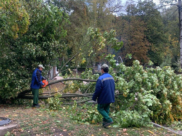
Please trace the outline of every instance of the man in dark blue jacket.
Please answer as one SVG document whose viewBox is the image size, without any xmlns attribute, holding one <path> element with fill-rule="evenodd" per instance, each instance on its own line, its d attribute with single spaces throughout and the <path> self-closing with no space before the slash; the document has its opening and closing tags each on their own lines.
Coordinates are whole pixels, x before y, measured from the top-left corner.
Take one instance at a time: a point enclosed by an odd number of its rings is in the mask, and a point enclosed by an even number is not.
<svg viewBox="0 0 182 136">
<path fill-rule="evenodd" d="M 97 108 L 99 112 L 103 117 L 103 126 L 106 127 L 113 123 L 113 120 L 109 117 L 109 113 L 110 103 L 114 103 L 115 102 L 115 98 L 114 94 L 115 90 L 115 85 L 113 77 L 109 74 L 108 75 L 109 68 L 107 64 L 103 64 L 101 68 L 102 75 L 98 78 L 96 85 L 95 91 L 93 95 L 92 100 L 96 101 L 96 98 L 98 103 L 98 108 Z"/>
<path fill-rule="evenodd" d="M 42 81 L 43 80 L 42 73 L 43 68 L 44 69 L 43 65 L 39 64 L 41 65 L 38 65 L 38 66 L 34 71 L 32 75 L 31 88 L 33 96 L 33 107 L 40 107 L 38 103 L 39 92 L 39 88 L 40 89 L 42 85 L 44 85 Z"/>
</svg>

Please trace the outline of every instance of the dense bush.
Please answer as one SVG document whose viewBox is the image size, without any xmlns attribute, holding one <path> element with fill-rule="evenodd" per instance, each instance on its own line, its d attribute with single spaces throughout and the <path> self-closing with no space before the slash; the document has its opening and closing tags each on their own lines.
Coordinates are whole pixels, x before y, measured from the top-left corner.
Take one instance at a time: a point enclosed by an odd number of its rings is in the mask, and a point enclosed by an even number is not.
<svg viewBox="0 0 182 136">
<path fill-rule="evenodd" d="M 49 71 L 49 67 L 55 63 L 54 61 L 59 55 L 64 47 L 63 40 L 62 40 L 66 35 L 66 31 L 62 28 L 68 21 L 68 16 L 65 14 L 58 8 L 52 5 L 48 5 L 44 4 L 41 0 L 22 1 L 16 0 L 2 0 L 0 3 L 0 48 L 1 46 L 0 55 L 0 98 L 7 99 L 14 97 L 16 97 L 18 93 L 30 86 L 30 81 L 32 72 L 40 62 L 47 68 L 45 71 L 46 75 L 48 69 Z"/>
</svg>

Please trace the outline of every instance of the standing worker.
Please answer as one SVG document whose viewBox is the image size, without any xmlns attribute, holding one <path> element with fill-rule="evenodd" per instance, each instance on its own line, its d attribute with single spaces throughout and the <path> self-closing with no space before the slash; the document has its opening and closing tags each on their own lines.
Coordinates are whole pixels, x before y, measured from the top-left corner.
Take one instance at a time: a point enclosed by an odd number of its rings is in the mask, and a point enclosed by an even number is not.
<svg viewBox="0 0 182 136">
<path fill-rule="evenodd" d="M 107 64 L 103 64 L 101 67 L 101 71 L 102 75 L 98 78 L 96 85 L 95 91 L 93 95 L 92 100 L 96 101 L 97 98 L 98 106 L 97 108 L 99 112 L 103 117 L 103 127 L 106 127 L 113 123 L 113 120 L 109 117 L 109 113 L 110 103 L 114 103 L 115 101 L 115 95 L 114 97 L 115 87 L 114 79 L 109 73 L 108 75 L 109 68 Z"/>
<path fill-rule="evenodd" d="M 42 76 L 42 70 L 44 69 L 43 65 L 39 64 L 41 65 L 38 65 L 38 66 L 34 71 L 32 75 L 31 88 L 33 96 L 33 107 L 36 107 L 37 108 L 41 106 L 38 104 L 39 90 L 44 84 L 42 81 L 44 78 Z"/>
</svg>

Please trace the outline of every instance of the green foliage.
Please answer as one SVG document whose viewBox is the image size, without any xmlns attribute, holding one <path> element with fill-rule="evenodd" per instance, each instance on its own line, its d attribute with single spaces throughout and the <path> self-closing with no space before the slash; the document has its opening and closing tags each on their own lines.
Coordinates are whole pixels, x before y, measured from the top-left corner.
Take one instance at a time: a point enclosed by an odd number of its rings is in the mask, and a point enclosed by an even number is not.
<svg viewBox="0 0 182 136">
<path fill-rule="evenodd" d="M 179 30 L 176 31 L 176 27 L 178 28 L 177 24 L 176 24 L 172 26 L 167 26 L 167 27 L 164 25 L 168 24 L 169 18 L 169 13 L 163 12 L 162 13 L 162 14 L 166 14 L 166 20 L 163 20 L 161 14 L 156 7 L 156 5 L 153 1 L 149 1 L 145 0 L 144 1 L 140 1 L 136 4 L 129 4 L 126 10 L 127 14 L 126 16 L 119 16 L 120 20 L 116 26 L 117 27 L 117 31 L 119 36 L 121 35 L 123 40 L 125 44 L 129 45 L 128 49 L 127 46 L 123 49 L 123 51 L 128 53 L 132 53 L 134 60 L 138 59 L 141 63 L 145 63 L 148 61 L 147 57 L 154 62 L 157 66 L 161 64 L 168 51 L 169 50 L 167 50 L 163 48 L 170 47 L 171 47 L 169 38 L 168 37 L 169 34 L 177 34 L 175 33 Z M 175 32 L 173 28 L 173 32 L 171 33 L 170 33 L 171 28 L 175 27 Z M 164 30 L 168 31 L 166 34 Z M 132 18 L 134 18 L 134 23 L 132 19 Z M 176 21 L 176 17 L 175 19 L 174 23 Z M 136 53 L 139 52 L 141 53 Z"/>
<path fill-rule="evenodd" d="M 97 83 L 92 82 L 88 83 L 81 81 L 73 80 L 75 81 L 66 82 L 64 83 L 68 86 L 64 89 L 65 94 L 67 92 L 72 93 L 76 93 L 74 92 L 81 91 L 83 93 L 92 93 L 95 87 L 95 84 Z M 99 77 L 99 74 L 92 74 L 92 70 L 90 69 L 86 69 L 85 71 L 81 73 L 80 78 L 85 79 L 95 80 L 96 79 Z M 67 74 L 63 77 L 66 78 L 70 77 Z M 71 76 L 72 74 L 72 72 L 69 68 L 68 70 L 70 73 Z"/>
<path fill-rule="evenodd" d="M 121 22 L 118 22 L 117 27 L 119 27 L 117 30 L 117 34 L 118 32 L 121 36 L 123 41 L 124 41 L 124 45 L 122 49 L 122 53 L 121 54 L 125 61 L 125 64 L 131 66 L 133 60 L 139 60 L 142 64 L 146 64 L 144 63 L 148 62 L 148 51 L 151 45 L 148 41 L 145 35 L 145 31 L 147 31 L 147 28 L 145 22 L 137 17 L 133 16 L 132 16 L 128 18 L 124 17 L 119 17 L 121 20 Z M 127 54 L 132 54 L 132 58 L 130 55 Z"/>
<path fill-rule="evenodd" d="M 84 67 L 103 61 L 102 56 L 106 56 L 109 53 L 120 55 L 125 61 L 125 65 L 132 65 L 132 61 L 138 59 L 142 64 L 146 64 L 149 60 L 153 61 L 154 65 L 159 66 L 164 62 L 164 64 L 168 55 L 171 59 L 171 66 L 175 67 L 173 62 L 176 62 L 179 58 L 179 17 L 178 13 L 177 6 L 172 6 L 164 10 L 159 11 L 155 2 L 149 1 L 140 1 L 136 4 L 129 4 L 126 10 L 126 14 L 120 14 L 119 16 L 115 16 L 114 11 L 120 12 L 121 6 L 116 0 L 83 0 L 65 1 L 53 0 L 54 4 L 62 8 L 66 11 L 70 12 L 70 16 L 69 16 L 71 24 L 66 26 L 66 30 L 68 31 L 68 37 L 66 37 L 66 43 L 70 49 L 64 52 L 64 59 L 67 59 L 74 54 L 79 53 L 79 55 L 72 62 L 75 67 L 78 64 L 83 60 L 84 64 Z M 115 29 L 117 33 L 113 38 L 108 38 L 107 42 L 100 44 L 97 43 L 97 40 L 103 41 L 102 37 L 106 38 L 105 34 L 109 33 L 112 29 Z M 87 28 L 93 28 L 95 36 L 92 37 L 92 42 L 89 42 L 91 39 L 87 32 Z M 118 41 L 124 41 L 124 45 L 122 48 L 122 43 L 118 42 L 117 46 L 113 46 L 109 41 L 115 42 L 117 37 Z M 132 53 L 132 59 L 125 60 L 126 53 Z M 101 45 L 103 47 L 100 51 L 95 49 L 100 49 Z M 111 35 L 115 33 L 113 30 L 112 31 Z M 118 50 L 117 52 L 114 50 Z"/>
<path fill-rule="evenodd" d="M 2 47 L 0 51 L 0 78 L 0 98 L 6 99 L 13 98 L 17 96 L 20 91 L 27 89 L 30 85 L 31 75 L 33 71 L 39 63 L 45 65 L 46 69 L 44 72 L 47 73 L 49 69 L 50 65 L 57 63 L 57 59 L 56 59 L 63 50 L 65 48 L 64 44 L 63 39 L 66 35 L 66 32 L 63 27 L 68 21 L 68 16 L 65 14 L 58 8 L 52 5 L 48 5 L 44 4 L 41 0 L 34 0 L 25 2 L 20 2 L 18 0 L 14 1 L 7 1 L 9 2 L 1 1 L 0 5 L 4 5 L 3 8 L 0 8 L 0 32 L 0 46 Z M 15 25 L 17 29 L 8 29 Z M 4 13 L 8 13 L 12 16 L 10 16 Z M 16 9 L 15 11 L 12 9 Z"/>
<path fill-rule="evenodd" d="M 169 66 L 171 66 L 171 60 L 172 58 L 168 56 L 167 56 L 161 64 L 160 67 Z"/>
<path fill-rule="evenodd" d="M 182 130 L 182 125 L 181 121 L 176 121 L 172 123 L 171 127 L 176 130 Z"/>
<path fill-rule="evenodd" d="M 126 58 L 131 59 L 132 59 L 132 54 L 128 54 L 127 53 Z"/>
<path fill-rule="evenodd" d="M 121 49 L 123 46 L 123 42 L 121 41 L 122 42 L 118 42 L 118 39 L 114 37 L 116 37 L 116 31 L 112 29 L 111 29 L 110 33 L 106 32 L 104 33 L 104 37 L 107 39 L 108 43 L 108 44 L 112 44 L 112 46 L 111 47 L 117 51 Z"/>
<path fill-rule="evenodd" d="M 47 102 L 48 102 L 49 109 L 52 110 L 57 110 L 61 109 L 61 106 L 62 102 L 60 101 L 60 97 L 63 95 L 59 93 L 57 93 L 54 97 L 48 98 Z"/>
<path fill-rule="evenodd" d="M 112 126 L 115 127 L 127 128 L 130 127 L 142 127 L 140 126 L 151 127 L 152 125 L 150 119 L 149 120 L 148 116 L 143 116 L 136 111 L 135 110 L 133 111 L 128 110 L 126 111 L 121 110 L 116 113 L 112 113 L 112 115 L 114 119 L 116 125 Z"/>
<path fill-rule="evenodd" d="M 0 17 L 1 27 L 1 32 L 5 34 L 6 35 L 10 36 L 11 38 L 16 39 L 20 36 L 19 35 L 25 34 L 27 31 L 30 23 L 29 19 L 30 19 L 29 15 L 26 10 L 24 6 L 23 7 L 23 3 L 18 0 L 10 1 L 12 0 L 2 0 L 0 3 L 0 11 L 1 19 Z"/>
<path fill-rule="evenodd" d="M 149 60 L 148 65 L 151 66 L 154 64 L 151 60 Z"/>
<path fill-rule="evenodd" d="M 114 108 L 115 112 L 113 115 L 117 121 L 116 125 L 121 127 L 125 126 L 129 127 L 130 126 L 134 126 L 136 127 L 150 125 L 151 120 L 160 124 L 171 124 L 174 120 L 178 120 L 182 119 L 181 113 L 182 111 L 182 99 L 181 101 L 182 94 L 181 89 L 182 91 L 182 78 L 180 75 L 176 75 L 172 69 L 168 66 L 162 68 L 158 67 L 154 69 L 155 68 L 150 68 L 144 69 L 138 60 L 134 61 L 132 66 L 128 67 L 121 63 L 117 67 L 114 59 L 114 55 L 109 54 L 106 58 L 109 63 L 110 63 L 109 72 L 114 78 L 116 82 L 115 81 L 116 95 L 116 100 L 114 104 Z M 99 75 L 91 75 L 91 71 L 87 71 L 87 72 L 83 74 L 83 78 L 90 79 L 97 79 Z M 151 64 L 153 62 L 148 62 Z"/>
<path fill-rule="evenodd" d="M 12 134 L 8 131 L 5 135 L 6 136 L 10 136 Z"/>
<path fill-rule="evenodd" d="M 92 107 L 94 106 L 86 105 L 86 104 L 84 105 L 80 108 L 78 108 L 76 103 L 76 101 L 72 107 L 72 111 L 70 115 L 70 118 L 77 121 L 77 122 L 91 124 L 89 123 L 93 124 L 98 123 L 102 121 L 102 117 L 98 112 L 96 106 Z"/>
<path fill-rule="evenodd" d="M 111 73 L 118 82 L 116 84 L 116 90 L 118 90 L 120 94 L 123 94 L 123 96 L 118 96 L 118 97 L 115 104 L 119 106 L 121 110 L 125 110 L 128 109 L 133 111 L 134 110 L 140 114 L 141 116 L 145 116 L 158 123 L 163 124 L 170 123 L 181 118 L 180 114 L 182 107 L 181 97 L 182 95 L 181 91 L 182 87 L 182 78 L 180 75 L 176 75 L 173 70 L 169 67 L 165 67 L 162 69 L 159 67 L 155 68 L 157 69 L 152 68 L 148 68 L 144 71 L 143 66 L 140 65 L 139 61 L 134 61 L 133 66 L 131 67 L 126 67 L 125 65 L 121 64 L 117 66 L 113 66 L 125 74 L 120 74 L 119 76 L 115 76 L 115 73 Z"/>
</svg>

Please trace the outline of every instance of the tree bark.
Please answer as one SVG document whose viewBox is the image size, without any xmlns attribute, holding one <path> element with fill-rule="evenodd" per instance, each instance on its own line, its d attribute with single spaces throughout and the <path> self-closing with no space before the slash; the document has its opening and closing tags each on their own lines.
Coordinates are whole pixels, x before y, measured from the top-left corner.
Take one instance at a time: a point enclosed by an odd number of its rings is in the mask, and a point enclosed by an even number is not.
<svg viewBox="0 0 182 136">
<path fill-rule="evenodd" d="M 179 14 L 179 23 L 180 37 L 180 59 L 181 69 L 182 67 L 182 9 L 181 0 L 178 0 L 178 4 Z"/>
<path fill-rule="evenodd" d="M 67 98 L 80 97 L 90 97 L 94 94 L 89 93 L 87 94 L 64 94 L 60 97 L 58 98 Z M 26 95 L 28 96 L 23 95 L 19 95 L 18 98 L 27 99 L 33 99 L 33 96 L 31 95 Z M 54 95 L 50 96 L 39 96 L 39 99 L 47 99 L 55 96 L 52 96 Z"/>
<path fill-rule="evenodd" d="M 74 80 L 82 81 L 91 82 L 96 82 L 96 80 L 83 79 L 77 78 L 70 78 L 66 79 L 63 79 L 55 81 L 49 83 L 48 86 L 56 83 L 65 81 Z"/>
</svg>

